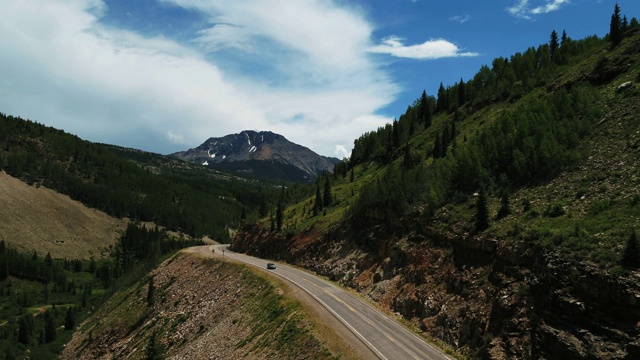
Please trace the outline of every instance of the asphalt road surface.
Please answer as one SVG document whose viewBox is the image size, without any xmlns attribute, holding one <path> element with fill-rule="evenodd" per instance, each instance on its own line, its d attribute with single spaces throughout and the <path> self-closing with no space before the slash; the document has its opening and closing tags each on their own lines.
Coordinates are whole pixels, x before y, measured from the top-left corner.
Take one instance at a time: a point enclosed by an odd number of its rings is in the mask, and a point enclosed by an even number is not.
<svg viewBox="0 0 640 360">
<path fill-rule="evenodd" d="M 348 328 L 380 359 L 391 360 L 418 359 L 452 359 L 440 350 L 429 344 L 394 320 L 385 315 L 364 301 L 331 283 L 319 277 L 293 267 L 277 263 L 275 269 L 269 271 L 296 285 L 308 293 L 344 324 Z M 224 252 L 224 256 L 264 269 L 269 261 L 250 256 L 229 251 L 226 245 L 217 245 L 212 247 L 220 255 Z"/>
</svg>

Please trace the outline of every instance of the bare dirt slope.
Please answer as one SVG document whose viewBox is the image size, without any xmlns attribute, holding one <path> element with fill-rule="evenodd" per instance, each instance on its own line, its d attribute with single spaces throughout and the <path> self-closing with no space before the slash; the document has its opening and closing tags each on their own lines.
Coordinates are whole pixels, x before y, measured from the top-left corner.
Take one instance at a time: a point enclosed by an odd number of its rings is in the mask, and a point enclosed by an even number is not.
<svg viewBox="0 0 640 360">
<path fill-rule="evenodd" d="M 29 252 L 36 250 L 41 256 L 49 252 L 55 258 L 80 259 L 94 257 L 98 258 L 104 250 L 114 243 L 119 230 L 123 230 L 127 221 L 113 218 L 99 211 L 86 207 L 81 203 L 47 188 L 31 186 L 0 171 L 0 240 L 4 240 L 8 244 L 22 251 Z"/>
</svg>

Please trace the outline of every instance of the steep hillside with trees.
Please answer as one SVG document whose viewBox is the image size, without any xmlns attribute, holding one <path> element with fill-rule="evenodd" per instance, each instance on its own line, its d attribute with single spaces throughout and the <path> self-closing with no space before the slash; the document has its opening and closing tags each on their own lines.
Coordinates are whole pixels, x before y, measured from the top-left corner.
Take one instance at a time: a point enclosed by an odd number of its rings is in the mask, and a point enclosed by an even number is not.
<svg viewBox="0 0 640 360">
<path fill-rule="evenodd" d="M 243 211 L 249 218 L 267 215 L 266 210 L 274 192 L 271 187 L 195 166 L 159 155 L 88 142 L 59 130 L 16 117 L 0 114 L 0 169 L 29 184 L 45 186 L 117 218 L 127 218 L 154 222 L 171 230 L 181 231 L 193 237 L 209 236 L 223 242 L 229 240 L 228 229 L 239 225 Z"/>
<path fill-rule="evenodd" d="M 280 202 L 275 212 L 281 214 L 277 222 L 250 224 L 232 241 L 232 248 L 301 265 L 356 289 L 389 311 L 398 313 L 429 335 L 444 341 L 474 358 L 607 358 L 630 359 L 640 357 L 640 339 L 635 325 L 640 321 L 640 284 L 636 276 L 640 262 L 636 231 L 640 225 L 639 130 L 640 28 L 635 17 L 629 23 L 616 5 L 611 23 L 611 33 L 603 39 L 593 36 L 578 41 L 552 30 L 549 42 L 482 67 L 472 79 L 441 87 L 435 97 L 424 93 L 394 122 L 357 138 L 350 161 L 339 165 L 330 180 L 330 201 L 326 206 L 321 189 L 324 179 L 300 202 Z"/>
</svg>

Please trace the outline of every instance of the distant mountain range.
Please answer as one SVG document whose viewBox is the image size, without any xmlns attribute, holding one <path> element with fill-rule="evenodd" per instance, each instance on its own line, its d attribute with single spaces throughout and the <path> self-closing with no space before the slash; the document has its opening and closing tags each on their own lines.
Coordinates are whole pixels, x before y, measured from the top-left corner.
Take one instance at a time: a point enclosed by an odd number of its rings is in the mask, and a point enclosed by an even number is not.
<svg viewBox="0 0 640 360">
<path fill-rule="evenodd" d="M 332 172 L 335 164 L 340 162 L 339 159 L 322 156 L 303 146 L 293 143 L 281 135 L 267 131 L 256 132 L 256 131 L 247 130 L 237 134 L 232 134 L 219 138 L 210 138 L 198 147 L 184 151 L 171 154 L 170 156 L 186 161 L 221 170 L 231 171 L 258 178 L 305 183 L 310 182 L 325 171 Z"/>
</svg>

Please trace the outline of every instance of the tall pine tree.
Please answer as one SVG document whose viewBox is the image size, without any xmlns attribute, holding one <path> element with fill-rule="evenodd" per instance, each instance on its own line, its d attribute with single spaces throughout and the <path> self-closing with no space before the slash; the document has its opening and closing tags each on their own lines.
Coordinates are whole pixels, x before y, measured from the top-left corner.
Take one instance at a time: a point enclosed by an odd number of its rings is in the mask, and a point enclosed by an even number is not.
<svg viewBox="0 0 640 360">
<path fill-rule="evenodd" d="M 609 38 L 613 46 L 616 46 L 620 44 L 622 40 L 622 20 L 620 14 L 620 8 L 617 2 L 614 8 L 614 12 L 611 17 L 610 27 Z"/>
<path fill-rule="evenodd" d="M 475 231 L 478 232 L 482 231 L 488 228 L 489 224 L 488 220 L 489 216 L 488 215 L 488 211 L 487 202 L 484 189 L 481 189 L 479 192 L 476 203 L 476 213 L 474 227 Z"/>
<path fill-rule="evenodd" d="M 550 36 L 549 50 L 551 61 L 555 61 L 557 57 L 556 54 L 559 47 L 559 41 L 557 31 L 553 30 Z"/>
<path fill-rule="evenodd" d="M 640 264 L 640 246 L 638 243 L 637 236 L 634 228 L 632 231 L 630 237 L 629 237 L 622 255 L 621 262 L 621 266 L 628 268 L 638 268 Z"/>
<path fill-rule="evenodd" d="M 326 177 L 324 186 L 324 190 L 323 203 L 324 207 L 328 207 L 332 205 L 333 199 L 331 192 L 331 185 L 329 177 Z"/>
</svg>

